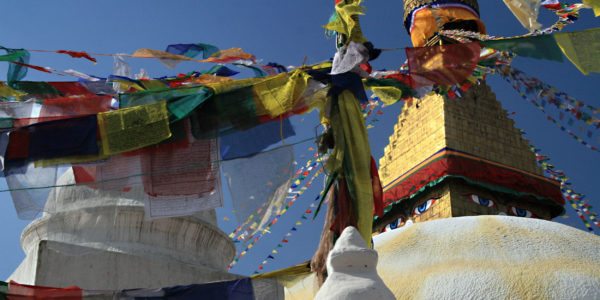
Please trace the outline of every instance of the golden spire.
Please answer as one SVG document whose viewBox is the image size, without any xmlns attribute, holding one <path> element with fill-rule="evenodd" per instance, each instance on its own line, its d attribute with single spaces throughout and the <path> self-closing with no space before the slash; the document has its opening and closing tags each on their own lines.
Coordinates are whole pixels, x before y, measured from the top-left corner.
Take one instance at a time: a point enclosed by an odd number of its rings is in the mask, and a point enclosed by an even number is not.
<svg viewBox="0 0 600 300">
<path fill-rule="evenodd" d="M 479 13 L 479 6 L 477 0 L 455 0 L 447 1 L 425 0 L 404 0 L 404 19 L 406 22 L 406 19 L 412 11 L 418 8 L 428 5 L 435 4 L 438 2 L 443 2 L 443 4 L 449 4 L 453 3 L 466 5 L 470 7 Z"/>
</svg>

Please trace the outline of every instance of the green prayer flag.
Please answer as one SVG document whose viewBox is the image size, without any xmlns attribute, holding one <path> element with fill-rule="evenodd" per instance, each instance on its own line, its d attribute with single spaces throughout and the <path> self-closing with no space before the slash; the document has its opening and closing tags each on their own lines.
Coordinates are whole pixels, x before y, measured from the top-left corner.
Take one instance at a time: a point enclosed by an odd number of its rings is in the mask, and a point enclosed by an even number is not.
<svg viewBox="0 0 600 300">
<path fill-rule="evenodd" d="M 7 299 L 8 289 L 8 283 L 0 281 L 0 300 L 5 300 Z"/>
<path fill-rule="evenodd" d="M 600 73 L 600 28 L 594 28 L 578 32 L 559 33 L 554 35 L 555 40 L 560 48 L 571 62 L 584 74 L 587 75 L 592 72 Z"/>
<path fill-rule="evenodd" d="M 30 95 L 35 95 L 47 98 L 61 97 L 61 93 L 55 88 L 51 85 L 46 82 L 22 81 L 17 81 L 12 83 L 11 87 L 15 89 L 23 92 Z"/>
<path fill-rule="evenodd" d="M 169 101 L 169 99 L 175 99 L 186 96 L 206 93 L 206 87 L 199 87 L 166 88 L 141 91 L 130 93 L 119 94 L 119 102 L 120 108 L 123 108 L 136 106 L 156 103 L 164 100 Z"/>
<path fill-rule="evenodd" d="M 552 35 L 540 35 L 536 36 L 533 36 L 483 41 L 481 42 L 483 46 L 503 51 L 508 51 L 516 54 L 520 56 L 557 61 L 562 62 L 563 58 L 562 52 Z"/>
<path fill-rule="evenodd" d="M 167 106 L 168 110 L 171 115 L 171 121 L 180 120 L 186 117 L 213 95 L 212 91 L 208 88 L 205 88 L 198 90 L 198 93 L 174 99 L 167 100 Z"/>
<path fill-rule="evenodd" d="M 23 49 L 13 49 L 7 48 L 0 46 L 0 50 L 4 50 L 8 54 L 0 56 L 0 61 L 15 62 L 23 63 L 28 64 L 30 55 L 29 52 Z M 27 73 L 27 67 L 17 64 L 9 63 L 9 66 L 7 74 L 7 84 L 12 87 L 13 83 L 20 80 L 24 78 Z"/>
</svg>

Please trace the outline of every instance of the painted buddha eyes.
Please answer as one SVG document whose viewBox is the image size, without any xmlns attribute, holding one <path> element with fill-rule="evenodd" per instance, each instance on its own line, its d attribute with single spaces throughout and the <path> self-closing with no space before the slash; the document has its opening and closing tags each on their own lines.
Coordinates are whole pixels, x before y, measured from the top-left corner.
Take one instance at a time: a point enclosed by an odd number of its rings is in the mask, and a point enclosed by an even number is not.
<svg viewBox="0 0 600 300">
<path fill-rule="evenodd" d="M 397 229 L 402 222 L 402 218 L 400 218 L 393 221 L 393 222 L 387 225 L 386 226 L 384 231 L 386 232 L 391 231 Z"/>
<path fill-rule="evenodd" d="M 511 206 L 510 211 L 513 215 L 518 217 L 533 218 L 538 217 L 530 211 L 528 210 L 516 207 L 512 207 Z"/>
<path fill-rule="evenodd" d="M 438 200 L 436 199 L 430 199 L 426 201 L 414 208 L 413 213 L 415 215 L 420 215 L 422 214 L 431 208 L 431 206 Z"/>
<path fill-rule="evenodd" d="M 494 206 L 494 202 L 492 200 L 478 196 L 473 194 L 474 195 L 470 195 L 471 200 L 476 203 L 482 206 L 488 207 L 492 207 Z"/>
</svg>

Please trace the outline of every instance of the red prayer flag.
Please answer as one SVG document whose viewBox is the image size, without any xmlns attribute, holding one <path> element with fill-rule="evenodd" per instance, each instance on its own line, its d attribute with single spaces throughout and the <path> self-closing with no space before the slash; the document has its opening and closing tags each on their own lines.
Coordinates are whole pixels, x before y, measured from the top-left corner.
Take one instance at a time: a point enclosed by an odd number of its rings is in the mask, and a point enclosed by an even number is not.
<svg viewBox="0 0 600 300">
<path fill-rule="evenodd" d="M 91 61 L 95 63 L 98 61 L 87 53 L 83 51 L 79 51 L 63 50 L 59 50 L 55 52 L 62 54 L 66 54 L 74 58 L 84 58 Z"/>
<path fill-rule="evenodd" d="M 77 286 L 62 288 L 58 288 L 20 284 L 10 280 L 8 291 L 7 300 L 26 300 L 59 299 L 68 300 L 83 299 L 83 291 Z"/>
<path fill-rule="evenodd" d="M 429 47 L 407 48 L 406 51 L 410 73 L 417 87 L 429 86 L 434 84 L 448 86 L 462 84 L 467 78 L 473 74 L 479 60 L 481 47 L 477 42 L 468 43 L 443 45 Z"/>
<path fill-rule="evenodd" d="M 7 147 L 6 154 L 6 159 L 26 159 L 29 157 L 29 153 L 30 135 L 28 130 L 20 129 L 22 130 L 18 130 L 12 131 L 9 135 L 9 143 Z"/>
<path fill-rule="evenodd" d="M 381 217 L 383 216 L 384 209 L 383 190 L 378 172 L 378 169 L 375 161 L 373 157 L 371 157 L 371 166 L 372 188 L 373 192 L 374 210 L 374 215 Z"/>
<path fill-rule="evenodd" d="M 175 196 L 196 195 L 201 196 L 210 194 L 216 187 L 219 174 L 217 160 L 217 149 L 216 140 L 212 139 L 208 140 L 195 140 L 186 146 L 182 147 L 181 143 L 161 144 L 144 150 L 142 158 L 142 166 L 144 175 L 144 185 L 146 193 L 153 196 Z"/>
<path fill-rule="evenodd" d="M 48 82 L 48 84 L 55 88 L 57 90 L 64 96 L 75 96 L 86 95 L 92 94 L 88 89 L 78 82 Z"/>
<path fill-rule="evenodd" d="M 30 68 L 43 72 L 48 73 L 52 73 L 51 71 L 43 67 L 29 64 L 13 61 L 11 63 L 26 67 Z"/>
<path fill-rule="evenodd" d="M 42 107 L 38 117 L 34 118 L 23 118 L 15 119 L 13 123 L 13 127 L 19 127 L 31 125 L 37 123 L 65 119 L 94 115 L 100 112 L 106 112 L 110 110 L 112 97 L 105 95 L 97 95 L 89 94 L 82 97 L 71 97 L 51 98 L 43 100 Z"/>
</svg>

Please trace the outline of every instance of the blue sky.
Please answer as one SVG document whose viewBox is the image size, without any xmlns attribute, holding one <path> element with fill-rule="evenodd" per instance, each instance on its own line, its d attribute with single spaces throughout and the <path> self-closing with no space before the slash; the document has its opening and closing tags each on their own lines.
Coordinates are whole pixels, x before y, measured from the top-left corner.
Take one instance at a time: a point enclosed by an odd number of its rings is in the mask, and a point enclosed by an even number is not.
<svg viewBox="0 0 600 300">
<path fill-rule="evenodd" d="M 325 38 L 321 26 L 327 21 L 332 9 L 331 0 L 312 0 L 292 1 L 270 0 L 242 1 L 237 0 L 203 1 L 107 0 L 101 1 L 56 0 L 52 1 L 10 0 L 3 3 L 4 14 L 0 21 L 0 45 L 15 48 L 54 50 L 63 49 L 101 53 L 130 53 L 139 48 L 164 49 L 168 44 L 203 42 L 213 44 L 223 48 L 240 47 L 267 62 L 276 62 L 286 65 L 299 65 L 306 59 L 308 64 L 329 59 L 334 53 L 333 41 Z M 550 157 L 556 166 L 566 171 L 578 191 L 587 195 L 591 204 L 600 207 L 600 191 L 597 187 L 600 154 L 584 148 L 546 120 L 543 114 L 522 99 L 500 78 L 492 76 L 488 81 L 507 111 L 517 113 L 513 116 L 517 126 L 525 131 L 528 139 Z M 584 76 L 568 62 L 561 63 L 519 58 L 514 63 L 520 69 L 594 106 L 600 106 L 597 89 L 600 85 L 600 75 Z M 383 48 L 409 47 L 409 39 L 402 25 L 402 2 L 397 1 L 365 1 L 367 15 L 361 20 L 365 34 L 377 46 Z M 9 195 L 4 193 L 0 195 L 0 237 L 2 241 L 0 267 L 0 279 L 7 278 L 23 258 L 19 243 L 20 232 L 27 222 L 17 219 Z M 251 273 L 283 236 L 318 192 L 316 187 L 307 192 L 264 240 L 232 271 L 243 274 Z M 307 222 L 290 238 L 290 242 L 264 270 L 272 270 L 301 262 L 309 258 L 317 244 L 322 225 L 320 217 L 316 222 Z M 515 36 L 526 32 L 500 0 L 481 1 L 481 13 L 490 33 L 499 36 Z M 54 54 L 33 53 L 31 63 L 61 69 L 71 68 L 90 74 L 105 76 L 112 72 L 112 58 L 98 57 L 98 64 Z M 373 152 L 376 159 L 380 158 L 401 107 L 400 103 L 386 109 L 375 128 L 369 131 Z M 154 77 L 209 68 L 209 66 L 192 63 L 183 63 L 175 70 L 169 70 L 156 61 L 132 58 L 129 62 L 135 71 L 144 68 Z M 403 51 L 385 52 L 374 64 L 375 68 L 396 69 L 406 58 Z M 310 137 L 316 124 L 314 116 L 293 118 L 298 130 L 298 139 Z M 584 10 L 580 21 L 567 27 L 567 32 L 599 26 L 600 19 L 594 19 L 590 11 Z M 567 218 L 559 217 L 557 221 L 579 228 L 584 228 L 571 209 L 567 208 Z M 27 80 L 69 80 L 30 70 Z M 297 147 L 297 161 L 302 162 L 311 144 L 307 143 Z M 549 26 L 556 18 L 546 13 L 542 17 L 542 22 Z M 221 223 L 227 233 L 235 226 L 233 221 Z M 220 220 L 231 215 L 227 208 L 218 211 Z M 0 66 L 0 74 L 5 74 L 6 66 Z"/>
</svg>

